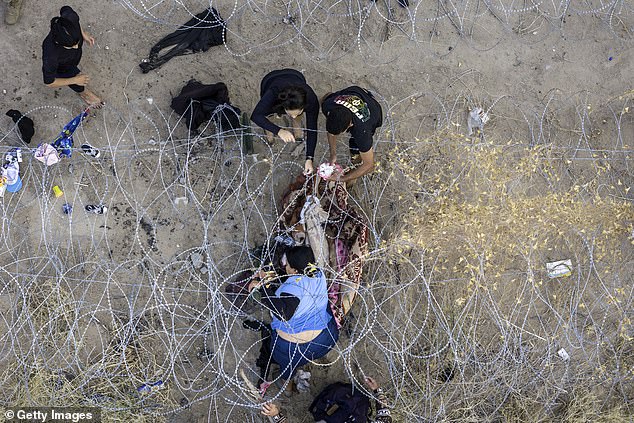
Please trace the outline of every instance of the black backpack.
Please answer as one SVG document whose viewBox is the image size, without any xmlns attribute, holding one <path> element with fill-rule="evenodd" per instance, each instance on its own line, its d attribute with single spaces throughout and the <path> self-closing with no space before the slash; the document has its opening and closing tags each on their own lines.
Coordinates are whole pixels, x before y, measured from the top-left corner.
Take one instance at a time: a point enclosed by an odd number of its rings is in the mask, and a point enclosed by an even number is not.
<svg viewBox="0 0 634 423">
<path fill-rule="evenodd" d="M 314 400 L 309 408 L 310 412 L 316 421 L 322 420 L 328 423 L 366 423 L 370 406 L 370 399 L 357 389 L 353 389 L 352 384 L 337 382 L 326 387 Z"/>
</svg>

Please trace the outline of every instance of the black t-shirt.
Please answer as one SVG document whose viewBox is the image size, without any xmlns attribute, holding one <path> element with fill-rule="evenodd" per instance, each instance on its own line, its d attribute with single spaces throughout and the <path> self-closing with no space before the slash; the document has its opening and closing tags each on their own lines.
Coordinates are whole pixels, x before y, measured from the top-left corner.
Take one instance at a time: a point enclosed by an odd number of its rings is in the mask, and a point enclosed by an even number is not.
<svg viewBox="0 0 634 423">
<path fill-rule="evenodd" d="M 81 60 L 82 54 L 83 37 L 80 39 L 78 48 L 66 48 L 53 42 L 52 34 L 50 32 L 42 43 L 43 79 L 45 84 L 50 84 L 57 78 L 73 72 Z M 63 6 L 60 11 L 60 16 L 68 20 L 77 25 L 77 29 L 80 31 L 79 17 L 75 11 L 69 6 Z"/>
<path fill-rule="evenodd" d="M 369 92 L 362 88 L 356 86 L 352 86 L 329 95 L 322 103 L 322 112 L 326 117 L 335 105 L 339 105 L 344 106 L 352 112 L 353 118 L 352 122 L 353 126 L 348 130 L 355 142 L 361 152 L 367 152 L 373 147 L 373 136 L 377 128 L 382 125 L 382 110 L 380 105 L 372 96 Z"/>
<path fill-rule="evenodd" d="M 319 110 L 319 103 L 316 95 L 314 91 L 307 83 L 303 75 L 298 71 L 291 69 L 284 69 L 271 72 L 263 78 L 261 86 L 261 98 L 254 110 L 251 117 L 252 121 L 262 128 L 277 135 L 281 128 L 268 120 L 267 116 L 274 113 L 283 114 L 285 110 L 276 110 L 275 105 L 279 92 L 285 88 L 291 86 L 298 86 L 306 89 L 306 105 L 303 110 L 306 115 L 307 136 L 306 141 L 306 157 L 313 159 L 317 141 L 317 126 Z"/>
</svg>

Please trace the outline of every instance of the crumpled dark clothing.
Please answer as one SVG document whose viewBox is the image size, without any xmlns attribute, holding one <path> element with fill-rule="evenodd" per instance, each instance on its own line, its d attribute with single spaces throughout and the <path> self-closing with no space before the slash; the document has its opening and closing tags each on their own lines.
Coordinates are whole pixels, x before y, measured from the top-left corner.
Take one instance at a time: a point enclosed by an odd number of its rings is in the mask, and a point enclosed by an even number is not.
<svg viewBox="0 0 634 423">
<path fill-rule="evenodd" d="M 212 119 L 221 132 L 232 129 L 241 129 L 240 118 L 241 113 L 240 109 L 230 104 L 228 88 L 223 82 L 207 85 L 196 80 L 192 79 L 183 87 L 179 95 L 173 98 L 171 104 L 171 108 L 181 116 L 190 130 L 197 131 L 198 127 L 204 122 Z"/>
<path fill-rule="evenodd" d="M 174 32 L 161 39 L 150 51 L 149 59 L 139 64 L 143 73 L 147 73 L 151 70 L 159 67 L 174 57 L 208 50 L 212 46 L 222 45 L 226 35 L 226 24 L 214 7 L 210 8 L 200 13 L 180 27 Z M 161 50 L 173 46 L 171 49 L 161 56 L 159 54 Z"/>
</svg>

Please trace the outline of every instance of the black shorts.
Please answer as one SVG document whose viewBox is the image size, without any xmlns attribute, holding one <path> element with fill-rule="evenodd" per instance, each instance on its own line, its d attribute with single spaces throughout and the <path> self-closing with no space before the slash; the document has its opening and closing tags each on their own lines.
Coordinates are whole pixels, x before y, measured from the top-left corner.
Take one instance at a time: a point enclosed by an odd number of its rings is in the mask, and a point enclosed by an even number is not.
<svg viewBox="0 0 634 423">
<path fill-rule="evenodd" d="M 75 66 L 75 67 L 67 71 L 56 74 L 56 78 L 71 78 L 76 76 L 81 72 L 78 67 Z M 69 85 L 69 87 L 74 91 L 78 93 L 80 93 L 84 91 L 85 87 L 83 86 L 78 85 L 74 84 Z"/>
</svg>

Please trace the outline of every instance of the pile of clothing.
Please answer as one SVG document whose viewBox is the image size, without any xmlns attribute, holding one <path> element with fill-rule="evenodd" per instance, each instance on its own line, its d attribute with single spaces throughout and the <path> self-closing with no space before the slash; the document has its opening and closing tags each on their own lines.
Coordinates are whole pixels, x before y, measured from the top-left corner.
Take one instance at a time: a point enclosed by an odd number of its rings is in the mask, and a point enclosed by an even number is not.
<svg viewBox="0 0 634 423">
<path fill-rule="evenodd" d="M 179 95 L 173 98 L 171 104 L 171 108 L 183 117 L 185 123 L 191 131 L 197 133 L 199 127 L 203 122 L 211 120 L 214 122 L 219 132 L 224 132 L 230 130 L 235 130 L 241 128 L 240 117 L 241 113 L 240 109 L 230 104 L 229 92 L 227 87 L 223 82 L 207 85 L 196 80 L 192 79 L 183 87 Z"/>
</svg>

